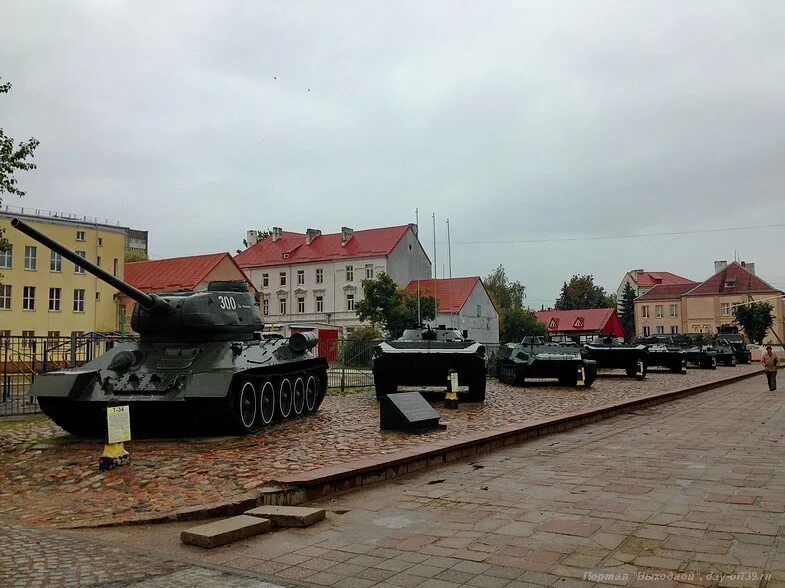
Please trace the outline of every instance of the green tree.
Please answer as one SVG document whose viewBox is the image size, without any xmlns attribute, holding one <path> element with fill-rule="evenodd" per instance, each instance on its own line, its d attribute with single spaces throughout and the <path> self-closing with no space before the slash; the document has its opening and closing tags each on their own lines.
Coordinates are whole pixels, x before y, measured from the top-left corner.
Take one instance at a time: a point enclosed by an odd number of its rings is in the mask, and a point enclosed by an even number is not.
<svg viewBox="0 0 785 588">
<path fill-rule="evenodd" d="M 379 329 L 372 325 L 363 325 L 353 330 L 348 336 L 344 344 L 342 355 L 343 362 L 347 365 L 358 367 L 370 367 L 372 351 L 374 342 L 383 338 L 383 335 Z"/>
<path fill-rule="evenodd" d="M 634 289 L 628 281 L 623 290 L 620 311 L 620 319 L 625 335 L 625 342 L 630 342 L 636 337 L 634 310 L 634 300 L 636 296 Z"/>
<path fill-rule="evenodd" d="M 522 309 L 525 296 L 525 287 L 518 281 L 510 282 L 507 277 L 506 272 L 501 264 L 482 281 L 496 307 L 501 310 L 512 309 Z"/>
<path fill-rule="evenodd" d="M 737 306 L 733 308 L 733 312 L 735 320 L 750 340 L 755 343 L 762 344 L 768 329 L 772 327 L 774 321 L 773 312 L 773 306 L 766 302 L 754 302 L 750 304 Z"/>
<path fill-rule="evenodd" d="M 417 296 L 398 286 L 389 274 L 382 272 L 376 279 L 367 279 L 362 282 L 364 297 L 356 306 L 356 312 L 359 319 L 364 322 L 370 322 L 371 326 L 381 327 L 393 338 L 400 337 L 404 330 L 417 323 Z M 432 296 L 426 296 L 420 295 L 420 317 L 423 322 L 433 320 L 436 315 L 436 299 Z"/>
<path fill-rule="evenodd" d="M 40 142 L 34 138 L 16 144 L 14 139 L 6 135 L 2 127 L 0 127 L 0 206 L 2 202 L 3 194 L 7 193 L 21 197 L 27 193 L 17 186 L 16 172 L 34 170 L 37 166 L 29 160 L 33 158 L 35 150 Z M 0 83 L 0 94 L 5 94 L 9 92 L 12 86 L 9 82 Z M 3 237 L 0 229 L 0 250 L 7 248 L 7 241 Z"/>
<path fill-rule="evenodd" d="M 501 320 L 500 339 L 501 343 L 512 342 L 519 342 L 525 336 L 545 336 L 548 334 L 547 327 L 537 319 L 536 313 L 530 309 L 522 308 L 514 308 L 504 310 Z"/>
<path fill-rule="evenodd" d="M 146 253 L 140 250 L 128 250 L 125 254 L 124 260 L 126 263 L 144 261 L 148 261 L 149 257 Z"/>
<path fill-rule="evenodd" d="M 556 310 L 569 310 L 613 307 L 616 303 L 615 296 L 611 296 L 607 294 L 603 287 L 594 285 L 594 280 L 592 275 L 574 275 L 571 279 L 569 283 L 565 282 L 561 290 L 561 294 L 555 303 Z"/>
</svg>

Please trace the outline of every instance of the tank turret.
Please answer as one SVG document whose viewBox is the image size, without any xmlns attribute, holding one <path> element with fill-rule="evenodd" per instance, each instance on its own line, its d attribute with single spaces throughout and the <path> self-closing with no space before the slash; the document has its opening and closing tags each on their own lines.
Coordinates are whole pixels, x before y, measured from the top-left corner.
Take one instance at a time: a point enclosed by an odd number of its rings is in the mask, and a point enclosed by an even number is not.
<svg viewBox="0 0 785 588">
<path fill-rule="evenodd" d="M 102 437 L 105 432 L 105 406 L 122 403 L 130 405 L 134 434 L 170 434 L 178 428 L 190 434 L 216 430 L 229 430 L 245 433 L 252 432 L 276 422 L 313 413 L 319 408 L 327 389 L 327 361 L 311 352 L 319 341 L 313 333 L 297 334 L 288 339 L 266 339 L 261 336 L 263 326 L 258 305 L 245 280 L 211 282 L 206 291 L 193 293 L 148 294 L 119 279 L 15 217 L 11 225 L 136 301 L 131 325 L 141 340 L 122 343 L 78 369 L 37 374 L 30 390 L 43 412 L 67 431 L 80 436 Z"/>
</svg>

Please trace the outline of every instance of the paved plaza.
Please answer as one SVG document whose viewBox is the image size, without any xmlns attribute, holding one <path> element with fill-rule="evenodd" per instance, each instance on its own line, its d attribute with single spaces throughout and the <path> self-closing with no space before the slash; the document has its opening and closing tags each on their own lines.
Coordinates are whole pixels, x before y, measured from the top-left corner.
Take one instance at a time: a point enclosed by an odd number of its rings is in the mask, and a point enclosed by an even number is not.
<svg viewBox="0 0 785 588">
<path fill-rule="evenodd" d="M 444 411 L 436 404 L 448 429 L 415 436 L 397 432 L 379 432 L 379 408 L 372 389 L 343 395 L 330 393 L 316 415 L 279 424 L 250 437 L 135 440 L 126 445 L 131 454 L 131 465 L 105 473 L 97 472 L 97 463 L 103 449 L 100 442 L 72 438 L 43 416 L 33 423 L 0 422 L 0 515 L 24 523 L 63 526 L 137 520 L 163 515 L 180 508 L 230 501 L 257 491 L 263 484 L 292 474 L 416 448 L 424 443 L 445 441 L 506 426 L 710 382 L 761 369 L 757 366 L 740 366 L 706 370 L 690 370 L 688 374 L 652 373 L 643 381 L 619 377 L 599 378 L 590 389 L 529 385 L 515 388 L 490 379 L 486 403 L 462 404 L 458 411 Z"/>
<path fill-rule="evenodd" d="M 345 587 L 425 586 L 431 588 L 461 585 L 482 587 L 627 585 L 642 586 L 710 585 L 733 586 L 785 586 L 785 394 L 768 392 L 762 376 L 712 391 L 504 449 L 470 460 L 460 461 L 314 503 L 329 510 L 327 520 L 311 528 L 280 531 L 208 551 L 180 544 L 179 533 L 190 523 L 88 530 L 71 533 L 94 540 L 147 549 L 184 561 L 208 563 L 264 574 L 284 582 Z"/>
</svg>

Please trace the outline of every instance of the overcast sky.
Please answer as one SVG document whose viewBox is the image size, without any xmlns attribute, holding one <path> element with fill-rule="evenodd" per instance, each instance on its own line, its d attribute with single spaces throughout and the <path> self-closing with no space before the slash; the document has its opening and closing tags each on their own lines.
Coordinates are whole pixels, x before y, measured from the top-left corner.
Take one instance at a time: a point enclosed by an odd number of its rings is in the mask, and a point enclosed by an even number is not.
<svg viewBox="0 0 785 588">
<path fill-rule="evenodd" d="M 628 269 L 665 270 L 701 281 L 712 273 L 714 259 L 755 261 L 759 276 L 785 289 L 785 226 L 630 238 L 587 238 L 785 224 L 785 2 L 459 2 L 411 1 L 157 2 L 4 0 L 0 5 L 0 75 L 15 87 L 0 100 L 0 126 L 19 140 L 33 135 L 42 142 L 36 154 L 38 170 L 18 177 L 29 196 L 3 202 L 96 216 L 150 231 L 150 253 L 156 258 L 238 249 L 248 228 L 335 231 L 412 223 L 419 207 L 422 240 L 432 258 L 432 212 L 436 213 L 439 276 L 446 258 L 446 217 L 450 217 L 453 275 L 487 275 L 498 263 L 526 286 L 531 306 L 551 305 L 562 283 L 575 273 L 592 273 L 598 283 L 613 292 Z"/>
</svg>

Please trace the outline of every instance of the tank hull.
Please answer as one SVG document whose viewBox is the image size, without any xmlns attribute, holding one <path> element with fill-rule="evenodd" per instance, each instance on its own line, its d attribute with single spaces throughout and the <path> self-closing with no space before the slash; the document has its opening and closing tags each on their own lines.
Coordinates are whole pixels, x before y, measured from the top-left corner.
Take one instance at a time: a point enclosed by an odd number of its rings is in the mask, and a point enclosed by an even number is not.
<svg viewBox="0 0 785 588">
<path fill-rule="evenodd" d="M 577 386 L 582 385 L 589 388 L 597 378 L 597 367 L 595 361 L 579 359 L 558 359 L 552 360 L 536 359 L 532 362 L 516 361 L 512 359 L 504 359 L 499 362 L 498 372 L 500 382 L 520 386 L 528 379 L 544 379 L 555 380 L 554 385 L 567 386 Z"/>
<path fill-rule="evenodd" d="M 584 347 L 582 351 L 584 357 L 595 361 L 598 369 L 618 369 L 625 370 L 627 376 L 641 379 L 645 377 L 647 370 L 647 362 L 648 356 L 646 347 L 642 345 L 632 346 L 610 345 L 609 346 L 590 344 Z"/>
<path fill-rule="evenodd" d="M 236 343 L 212 342 L 198 344 L 157 342 L 153 343 L 135 342 L 118 345 L 103 355 L 79 369 L 38 374 L 31 387 L 31 396 L 37 399 L 42 411 L 65 430 L 77 436 L 101 438 L 106 432 L 106 406 L 126 405 L 130 407 L 132 433 L 134 437 L 224 433 L 250 433 L 277 422 L 313 413 L 319 408 L 326 392 L 328 362 L 307 352 L 293 352 L 286 340 Z"/>
<path fill-rule="evenodd" d="M 686 354 L 681 350 L 677 349 L 673 350 L 659 351 L 653 352 L 650 348 L 647 358 L 647 369 L 654 367 L 659 367 L 664 368 L 673 373 L 679 373 L 686 370 Z"/>
</svg>

